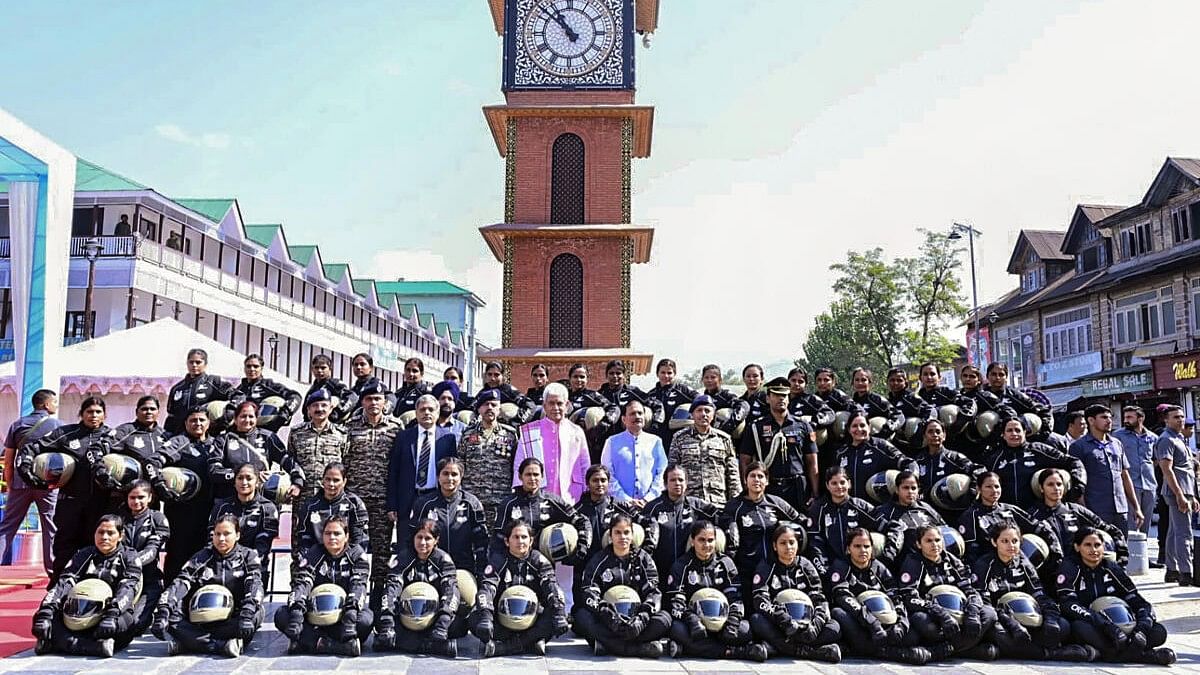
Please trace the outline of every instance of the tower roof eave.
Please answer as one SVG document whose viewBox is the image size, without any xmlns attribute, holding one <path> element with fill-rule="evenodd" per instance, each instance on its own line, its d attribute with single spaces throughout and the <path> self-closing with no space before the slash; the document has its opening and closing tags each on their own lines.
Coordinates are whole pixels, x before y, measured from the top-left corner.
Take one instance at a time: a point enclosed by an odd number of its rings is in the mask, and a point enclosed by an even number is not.
<svg viewBox="0 0 1200 675">
<path fill-rule="evenodd" d="M 536 237 L 545 238 L 559 236 L 575 238 L 593 238 L 630 237 L 633 241 L 634 247 L 631 263 L 644 263 L 649 261 L 653 240 L 654 228 L 625 224 L 580 224 L 572 225 L 550 224 L 527 224 L 500 223 L 478 228 L 497 260 L 503 262 L 504 258 L 504 242 L 507 237 Z"/>
</svg>

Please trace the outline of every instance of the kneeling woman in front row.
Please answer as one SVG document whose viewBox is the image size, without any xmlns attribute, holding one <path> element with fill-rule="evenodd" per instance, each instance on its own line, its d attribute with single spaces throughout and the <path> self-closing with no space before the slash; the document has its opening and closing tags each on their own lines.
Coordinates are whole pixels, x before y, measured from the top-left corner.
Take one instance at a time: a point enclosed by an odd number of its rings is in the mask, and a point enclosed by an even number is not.
<svg viewBox="0 0 1200 675">
<path fill-rule="evenodd" d="M 46 594 L 33 618 L 32 633 L 37 639 L 35 649 L 37 654 L 47 654 L 55 651 L 75 655 L 109 657 L 129 644 L 136 635 L 134 609 L 142 575 L 136 552 L 122 545 L 125 529 L 122 518 L 115 515 L 106 515 L 100 519 L 94 534 L 94 546 L 85 547 L 74 555 Z"/>
<path fill-rule="evenodd" d="M 993 527 L 989 535 L 996 549 L 977 561 L 974 568 L 975 585 L 986 601 L 996 608 L 998 618 L 993 634 L 1000 658 L 1089 662 L 1096 658 L 1096 649 L 1085 645 L 1062 645 L 1063 641 L 1070 636 L 1070 624 L 1062 615 L 1058 604 L 1046 594 L 1034 567 L 1021 551 L 1022 533 L 1015 522 L 1005 522 Z"/>
<path fill-rule="evenodd" d="M 1061 564 L 1057 578 L 1059 598 L 1064 615 L 1071 620 L 1072 635 L 1078 640 L 1095 648 L 1099 653 L 1099 660 L 1110 662 L 1133 662 L 1166 665 L 1176 662 L 1176 654 L 1172 649 L 1162 646 L 1168 637 L 1165 627 L 1157 622 L 1153 608 L 1138 591 L 1124 570 L 1115 562 L 1104 558 L 1105 544 L 1098 529 L 1083 526 L 1075 535 L 1073 544 L 1079 558 L 1069 558 Z"/>
<path fill-rule="evenodd" d="M 368 584 L 370 565 L 361 546 L 349 542 L 349 525 L 343 516 L 334 515 L 325 520 L 322 531 L 322 542 L 311 547 L 299 557 L 292 582 L 292 590 L 287 603 L 276 611 L 274 618 L 275 626 L 290 639 L 289 653 L 321 653 L 348 656 L 360 656 L 362 643 L 369 635 L 374 618 L 367 604 Z"/>
<path fill-rule="evenodd" d="M 870 533 L 862 528 L 853 528 L 846 533 L 848 559 L 839 559 L 832 566 L 829 579 L 831 585 L 830 600 L 833 618 L 838 622 L 842 632 L 842 643 L 852 655 L 883 658 L 922 666 L 931 659 L 929 651 L 923 647 L 906 645 L 915 644 L 915 639 L 909 638 L 909 621 L 903 604 L 896 602 L 893 577 L 887 567 L 873 557 L 873 544 Z"/>
<path fill-rule="evenodd" d="M 752 580 L 753 594 L 750 622 L 755 635 L 766 642 L 775 653 L 837 664 L 841 659 L 841 649 L 836 643 L 840 635 L 840 625 L 833 620 L 820 577 L 812 563 L 800 556 L 799 538 L 790 524 L 778 524 L 771 534 L 772 557 L 759 564 Z"/>
<path fill-rule="evenodd" d="M 264 618 L 262 572 L 262 564 L 256 551 L 239 544 L 240 526 L 237 516 L 226 514 L 217 517 L 212 527 L 211 543 L 193 556 L 184 566 L 158 605 L 152 627 L 153 635 L 167 642 L 168 656 L 182 652 L 211 653 L 237 658 L 248 645 Z"/>
<path fill-rule="evenodd" d="M 678 646 L 682 655 L 709 658 L 739 658 L 762 662 L 768 658 L 766 646 L 751 641 L 752 637 L 739 590 L 739 575 L 732 559 L 716 551 L 717 527 L 706 521 L 698 521 L 692 525 L 690 532 L 691 550 L 677 560 L 671 570 L 666 583 L 667 602 L 672 618 L 671 637 Z"/>
<path fill-rule="evenodd" d="M 581 601 L 575 605 L 575 632 L 592 642 L 596 655 L 607 654 L 656 658 L 663 654 L 663 642 L 671 627 L 670 615 L 661 609 L 661 594 L 658 587 L 658 572 L 652 556 L 640 548 L 633 548 L 633 519 L 623 512 L 612 518 L 608 531 L 611 543 L 592 557 L 575 588 Z"/>
<path fill-rule="evenodd" d="M 503 531 L 507 549 L 493 554 L 484 572 L 484 577 L 470 621 L 472 631 L 484 644 L 484 657 L 531 653 L 537 655 L 546 655 L 546 641 L 563 634 L 569 629 L 563 592 L 557 584 L 553 564 L 533 548 L 533 530 L 525 520 L 519 519 L 509 522 Z"/>
<path fill-rule="evenodd" d="M 466 635 L 465 607 L 476 602 L 474 597 L 462 598 L 472 592 L 457 585 L 457 568 L 452 557 L 438 546 L 443 534 L 438 519 L 420 518 L 413 523 L 414 530 L 411 550 L 407 547 L 393 560 L 388 573 L 374 644 L 376 651 L 398 650 L 413 653 L 424 653 L 457 657 L 457 639 Z M 401 630 L 396 627 L 397 617 L 402 625 Z M 446 476 L 444 466 L 440 476 Z"/>
<path fill-rule="evenodd" d="M 922 525 L 915 530 L 916 551 L 910 553 L 901 565 L 897 593 L 907 608 L 914 635 L 929 649 L 932 660 L 943 660 L 955 655 L 987 661 L 995 660 L 997 652 L 995 646 L 983 639 L 991 630 L 996 621 L 996 611 L 984 602 L 980 594 L 972 585 L 972 573 L 959 559 L 945 549 L 941 531 L 937 525 Z"/>
</svg>

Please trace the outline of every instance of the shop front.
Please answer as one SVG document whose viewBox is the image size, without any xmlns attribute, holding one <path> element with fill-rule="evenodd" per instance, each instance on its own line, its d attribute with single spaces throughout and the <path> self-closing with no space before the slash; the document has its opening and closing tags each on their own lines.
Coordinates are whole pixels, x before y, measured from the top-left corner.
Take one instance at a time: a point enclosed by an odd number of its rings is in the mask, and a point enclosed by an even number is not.
<svg viewBox="0 0 1200 675">
<path fill-rule="evenodd" d="M 1200 350 L 1192 350 L 1152 358 L 1154 386 L 1172 395 L 1172 400 L 1166 401 L 1182 405 L 1188 417 L 1197 417 L 1197 405 L 1200 401 L 1200 397 L 1195 394 L 1200 385 Z"/>
<path fill-rule="evenodd" d="M 1087 405 L 1099 403 L 1109 406 L 1119 420 L 1120 410 L 1124 405 L 1139 405 L 1147 411 L 1149 417 L 1153 417 L 1153 408 L 1163 402 L 1171 402 L 1170 393 L 1160 393 L 1155 387 L 1152 369 L 1148 364 L 1098 372 L 1078 379 L 1081 391 L 1081 398 L 1072 405 L 1081 410 Z"/>
</svg>

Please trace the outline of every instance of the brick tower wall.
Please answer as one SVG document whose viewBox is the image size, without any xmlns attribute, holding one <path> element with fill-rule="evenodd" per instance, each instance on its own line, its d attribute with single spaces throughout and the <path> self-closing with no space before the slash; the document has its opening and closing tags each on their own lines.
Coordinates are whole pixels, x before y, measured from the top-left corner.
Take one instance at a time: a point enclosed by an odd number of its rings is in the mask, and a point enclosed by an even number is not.
<svg viewBox="0 0 1200 675">
<path fill-rule="evenodd" d="M 513 222 L 525 224 L 549 224 L 552 151 L 554 140 L 564 133 L 574 133 L 583 140 L 585 152 L 585 222 L 591 224 L 614 224 L 623 222 L 622 203 L 622 120 L 614 118 L 578 118 L 520 118 L 517 122 L 518 149 L 516 155 L 515 192 Z"/>
<path fill-rule="evenodd" d="M 512 299 L 513 319 L 512 347 L 546 347 L 549 343 L 549 270 L 553 259 L 561 253 L 575 254 L 583 263 L 584 303 L 583 348 L 613 348 L 622 346 L 621 303 L 621 251 L 623 239 L 618 237 L 590 239 L 522 237 L 514 239 Z"/>
</svg>

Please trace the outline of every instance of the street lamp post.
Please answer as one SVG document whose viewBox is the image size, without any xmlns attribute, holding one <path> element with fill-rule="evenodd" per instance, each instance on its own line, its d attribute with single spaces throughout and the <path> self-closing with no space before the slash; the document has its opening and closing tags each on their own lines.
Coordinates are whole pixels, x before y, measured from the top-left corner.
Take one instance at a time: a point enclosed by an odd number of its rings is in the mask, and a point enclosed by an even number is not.
<svg viewBox="0 0 1200 675">
<path fill-rule="evenodd" d="M 277 370 L 277 360 L 276 356 L 279 339 L 277 333 L 272 333 L 272 335 L 266 339 L 270 346 L 271 360 L 271 367 L 273 370 Z"/>
<path fill-rule="evenodd" d="M 971 273 L 972 296 L 975 331 L 975 342 L 976 366 L 978 367 L 984 364 L 988 360 L 982 355 L 979 308 L 977 289 L 976 268 L 974 248 L 974 238 L 983 235 L 972 226 L 953 222 L 948 238 L 952 240 L 957 240 L 962 238 L 964 231 L 967 235 L 969 246 L 969 254 Z"/>
<path fill-rule="evenodd" d="M 88 278 L 85 298 L 84 321 L 84 339 L 94 339 L 93 301 L 95 278 L 95 264 L 98 257 L 104 248 L 97 237 L 91 237 L 84 242 L 84 253 L 89 265 L 88 272 Z"/>
</svg>

